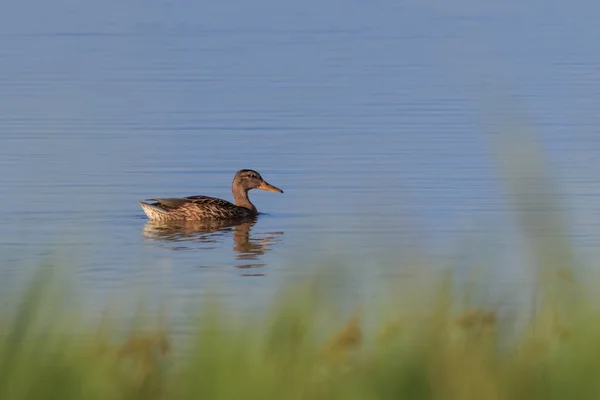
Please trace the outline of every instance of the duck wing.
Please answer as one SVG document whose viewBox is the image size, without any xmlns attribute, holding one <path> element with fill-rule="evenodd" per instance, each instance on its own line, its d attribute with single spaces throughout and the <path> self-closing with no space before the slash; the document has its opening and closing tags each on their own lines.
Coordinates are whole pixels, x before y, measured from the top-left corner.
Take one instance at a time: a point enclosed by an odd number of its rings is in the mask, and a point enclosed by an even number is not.
<svg viewBox="0 0 600 400">
<path fill-rule="evenodd" d="M 185 205 L 190 203 L 202 206 L 213 206 L 224 207 L 228 208 L 234 205 L 228 201 L 212 197 L 204 196 L 198 195 L 200 196 L 190 196 L 182 198 L 158 198 L 148 199 L 155 202 L 153 205 L 162 208 L 166 210 L 179 208 Z"/>
</svg>

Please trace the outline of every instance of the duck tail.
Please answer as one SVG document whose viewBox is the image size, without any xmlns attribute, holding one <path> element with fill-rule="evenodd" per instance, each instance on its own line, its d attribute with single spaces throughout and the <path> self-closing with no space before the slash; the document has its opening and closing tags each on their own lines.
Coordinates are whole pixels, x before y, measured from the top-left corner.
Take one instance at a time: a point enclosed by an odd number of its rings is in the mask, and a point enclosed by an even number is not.
<svg viewBox="0 0 600 400">
<path fill-rule="evenodd" d="M 145 213 L 150 220 L 160 220 L 164 218 L 167 213 L 167 211 L 161 208 L 151 204 L 142 201 L 138 201 L 138 203 L 142 208 Z"/>
</svg>

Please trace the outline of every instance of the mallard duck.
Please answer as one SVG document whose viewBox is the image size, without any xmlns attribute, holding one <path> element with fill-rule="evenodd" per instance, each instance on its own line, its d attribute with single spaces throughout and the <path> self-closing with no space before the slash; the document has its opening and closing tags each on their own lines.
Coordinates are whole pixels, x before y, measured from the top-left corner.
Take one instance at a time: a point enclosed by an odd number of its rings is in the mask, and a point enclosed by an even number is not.
<svg viewBox="0 0 600 400">
<path fill-rule="evenodd" d="M 181 198 L 159 198 L 149 199 L 152 203 L 142 201 L 138 202 L 150 220 L 160 222 L 191 220 L 238 220 L 256 216 L 259 213 L 248 197 L 248 191 L 252 189 L 259 189 L 274 192 L 284 193 L 282 190 L 266 182 L 257 171 L 246 169 L 242 169 L 235 174 L 232 185 L 232 193 L 235 204 L 222 199 L 204 196 L 192 196 Z"/>
</svg>

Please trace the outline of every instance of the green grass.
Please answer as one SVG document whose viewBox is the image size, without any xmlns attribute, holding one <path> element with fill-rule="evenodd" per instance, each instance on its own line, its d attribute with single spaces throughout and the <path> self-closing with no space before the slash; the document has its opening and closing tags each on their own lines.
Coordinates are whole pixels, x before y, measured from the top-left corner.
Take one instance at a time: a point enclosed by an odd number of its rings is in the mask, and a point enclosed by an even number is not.
<svg viewBox="0 0 600 400">
<path fill-rule="evenodd" d="M 531 399 L 596 398 L 600 396 L 600 312 L 584 300 L 566 315 L 556 311 L 554 303 L 542 304 L 524 327 L 516 328 L 509 342 L 501 333 L 514 326 L 512 318 L 501 319 L 496 311 L 468 307 L 455 300 L 458 296 L 446 282 L 416 310 L 405 307 L 412 293 L 398 294 L 387 305 L 371 309 L 366 306 L 347 315 L 343 323 L 333 322 L 339 310 L 333 298 L 326 296 L 326 283 L 318 279 L 286 290 L 267 313 L 246 317 L 231 312 L 214 302 L 197 311 L 194 334 L 173 343 L 164 327 L 125 330 L 100 321 L 95 325 L 83 320 L 51 286 L 47 267 L 42 269 L 14 315 L 4 318 L 0 326 L 0 399 L 229 399 L 240 398 L 305 399 Z M 372 322 L 368 326 L 363 320 L 368 316 Z"/>
</svg>

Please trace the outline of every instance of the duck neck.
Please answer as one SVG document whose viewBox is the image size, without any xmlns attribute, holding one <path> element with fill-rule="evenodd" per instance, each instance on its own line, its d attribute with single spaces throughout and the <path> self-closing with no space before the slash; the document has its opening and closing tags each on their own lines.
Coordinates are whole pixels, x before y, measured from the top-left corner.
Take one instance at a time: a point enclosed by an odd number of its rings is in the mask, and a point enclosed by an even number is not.
<svg viewBox="0 0 600 400">
<path fill-rule="evenodd" d="M 248 190 L 243 188 L 244 187 L 233 185 L 232 190 L 234 201 L 237 206 L 246 208 L 254 212 L 258 212 L 256 208 L 251 202 L 248 196 Z"/>
</svg>

